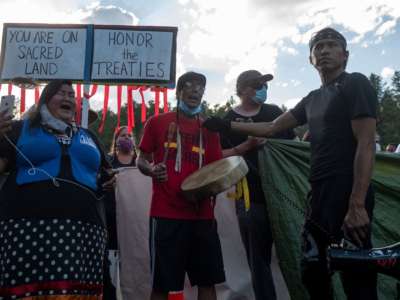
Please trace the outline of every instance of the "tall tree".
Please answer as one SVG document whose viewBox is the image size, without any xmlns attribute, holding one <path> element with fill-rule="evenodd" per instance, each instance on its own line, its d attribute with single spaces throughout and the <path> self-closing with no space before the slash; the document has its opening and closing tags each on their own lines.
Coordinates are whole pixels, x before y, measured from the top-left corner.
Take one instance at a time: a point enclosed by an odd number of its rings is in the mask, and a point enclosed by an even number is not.
<svg viewBox="0 0 400 300">
<path fill-rule="evenodd" d="M 395 72 L 392 78 L 392 89 L 396 98 L 398 98 L 395 100 L 400 102 L 400 71 L 395 71 Z"/>
<path fill-rule="evenodd" d="M 378 125 L 378 132 L 380 135 L 382 144 L 386 145 L 390 143 L 394 143 L 396 144 L 400 143 L 400 108 L 397 101 L 395 100 L 395 96 L 390 89 L 385 90 L 385 91 L 380 104 L 380 122 Z"/>
<path fill-rule="evenodd" d="M 373 74 L 370 75 L 370 80 L 377 93 L 379 103 L 378 104 L 378 118 L 377 131 L 380 137 L 380 143 L 384 145 L 391 143 L 400 143 L 400 72 L 396 71 L 393 77 L 391 86 L 386 86 L 382 79 L 379 75 Z"/>
<path fill-rule="evenodd" d="M 385 87 L 384 83 L 382 79 L 383 78 L 378 75 L 373 73 L 371 73 L 370 78 L 369 77 L 371 83 L 375 90 L 377 94 L 378 100 L 380 102 L 383 96 Z"/>
</svg>

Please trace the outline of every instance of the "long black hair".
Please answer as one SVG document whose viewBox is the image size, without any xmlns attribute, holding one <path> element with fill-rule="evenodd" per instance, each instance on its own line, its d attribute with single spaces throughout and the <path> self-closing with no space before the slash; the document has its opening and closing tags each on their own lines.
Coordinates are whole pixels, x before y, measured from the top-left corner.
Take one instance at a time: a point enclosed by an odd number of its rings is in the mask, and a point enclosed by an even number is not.
<svg viewBox="0 0 400 300">
<path fill-rule="evenodd" d="M 61 86 L 66 85 L 73 87 L 72 86 L 72 81 L 63 79 L 54 79 L 56 80 L 51 80 L 45 87 L 42 92 L 40 96 L 39 101 L 37 105 L 33 111 L 28 116 L 29 121 L 30 119 L 30 127 L 36 127 L 40 126 L 41 120 L 41 116 L 40 111 L 42 106 L 48 103 L 53 96 L 60 90 Z"/>
</svg>

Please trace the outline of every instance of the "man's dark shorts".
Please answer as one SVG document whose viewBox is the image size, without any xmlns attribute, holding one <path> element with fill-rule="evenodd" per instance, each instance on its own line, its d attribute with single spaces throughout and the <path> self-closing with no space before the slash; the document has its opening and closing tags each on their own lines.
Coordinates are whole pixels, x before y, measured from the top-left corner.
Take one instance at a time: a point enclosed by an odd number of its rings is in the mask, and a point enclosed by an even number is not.
<svg viewBox="0 0 400 300">
<path fill-rule="evenodd" d="M 184 285 L 185 273 L 187 273 L 192 286 L 212 286 L 225 281 L 225 277 L 221 246 L 217 230 L 217 222 L 214 220 L 182 220 L 159 218 L 150 218 L 150 246 L 151 264 L 152 284 L 153 290 L 162 292 L 177 291 L 183 290 Z"/>
</svg>

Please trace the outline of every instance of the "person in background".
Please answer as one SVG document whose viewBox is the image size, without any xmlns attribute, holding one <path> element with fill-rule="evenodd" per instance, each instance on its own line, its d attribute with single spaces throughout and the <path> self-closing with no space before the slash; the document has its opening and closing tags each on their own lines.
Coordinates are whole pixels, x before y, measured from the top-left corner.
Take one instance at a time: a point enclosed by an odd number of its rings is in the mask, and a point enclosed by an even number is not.
<svg viewBox="0 0 400 300">
<path fill-rule="evenodd" d="M 386 147 L 385 151 L 387 152 L 394 153 L 396 151 L 397 145 L 393 143 L 389 143 Z"/>
<path fill-rule="evenodd" d="M 347 73 L 345 70 L 349 56 L 346 38 L 333 28 L 323 28 L 311 37 L 309 44 L 310 53 L 309 60 L 319 73 L 322 84 L 320 88 L 313 90 L 292 109 L 286 112 L 270 123 L 256 123 L 228 122 L 215 117 L 204 122 L 204 126 L 210 130 L 223 131 L 231 130 L 248 135 L 268 137 L 285 130 L 308 123 L 311 136 L 310 140 L 311 152 L 311 166 L 310 181 L 311 185 L 309 209 L 305 222 L 303 238 L 303 257 L 302 272 L 303 282 L 309 293 L 312 300 L 333 299 L 331 275 L 326 258 L 327 247 L 332 243 L 340 243 L 344 236 L 359 248 L 368 249 L 372 247 L 371 236 L 371 227 L 374 204 L 374 194 L 371 183 L 372 174 L 375 158 L 375 142 L 377 107 L 378 102 L 376 93 L 367 77 L 359 73 Z M 377 272 L 354 270 L 341 273 L 344 290 L 349 300 L 377 300 Z"/>
<path fill-rule="evenodd" d="M 398 154 L 400 153 L 400 144 L 398 144 L 397 149 L 396 147 L 395 153 Z"/>
<path fill-rule="evenodd" d="M 273 240 L 265 199 L 269 195 L 264 195 L 259 171 L 258 154 L 258 149 L 265 143 L 264 139 L 231 132 L 221 135 L 221 141 L 224 157 L 239 155 L 243 156 L 250 170 L 246 176 L 248 184 L 250 199 L 250 207 L 246 210 L 244 198 L 235 202 L 241 237 L 246 251 L 249 266 L 251 271 L 253 288 L 256 300 L 276 300 L 276 293 L 271 270 L 271 260 Z M 240 99 L 240 104 L 226 113 L 224 120 L 239 122 L 271 122 L 284 112 L 276 105 L 266 104 L 268 87 L 267 82 L 274 77 L 269 74 L 263 75 L 255 70 L 247 70 L 238 76 L 236 84 L 236 92 Z M 273 135 L 273 138 L 291 139 L 295 137 L 293 129 Z"/>
<path fill-rule="evenodd" d="M 375 148 L 376 150 L 374 151 L 378 152 L 382 151 L 382 148 L 380 144 L 380 138 L 379 134 L 376 134 L 375 139 Z"/>
<path fill-rule="evenodd" d="M 119 254 L 116 212 L 116 202 L 115 193 L 112 191 L 107 194 L 105 201 L 105 206 L 107 225 L 108 237 L 108 241 L 104 267 L 104 300 L 115 300 L 117 296 L 117 291 L 116 286 L 117 282 L 116 273 L 119 269 Z M 115 131 L 108 159 L 114 169 L 126 167 L 134 167 L 136 164 L 136 153 L 132 131 L 130 133 L 127 126 L 123 126 Z"/>
<path fill-rule="evenodd" d="M 6 170 L 10 173 L 0 193 L 0 256 L 2 262 L 0 276 L 0 298 L 7 299 L 59 298 L 96 300 L 102 297 L 103 283 L 103 261 L 107 235 L 102 197 L 104 189 L 112 187 L 114 181 L 104 152 L 95 135 L 88 130 L 75 126 L 74 119 L 76 106 L 75 93 L 69 80 L 51 80 L 43 90 L 37 106 L 24 120 L 14 121 L 0 113 L 0 156 L 6 159 Z"/>
<path fill-rule="evenodd" d="M 179 77 L 176 88 L 176 95 L 178 102 L 177 111 L 162 114 L 150 118 L 146 123 L 143 136 L 139 146 L 140 151 L 137 162 L 138 168 L 144 175 L 152 177 L 153 183 L 153 191 L 150 215 L 150 247 L 152 286 L 151 300 L 167 300 L 169 292 L 181 292 L 184 287 L 185 274 L 187 273 L 192 285 L 198 287 L 198 300 L 216 300 L 215 284 L 221 283 L 225 281 L 221 246 L 217 230 L 217 225 L 214 215 L 215 200 L 209 198 L 190 201 L 182 193 L 181 184 L 190 175 L 205 165 L 222 158 L 219 135 L 202 128 L 202 119 L 200 115 L 202 108 L 201 103 L 206 83 L 206 76 L 195 72 L 188 72 Z"/>
<path fill-rule="evenodd" d="M 306 131 L 303 136 L 301 140 L 305 142 L 310 142 L 311 137 L 310 134 L 309 130 L 306 130 Z"/>
<path fill-rule="evenodd" d="M 115 132 L 109 155 L 110 162 L 112 163 L 113 168 L 127 167 L 131 167 L 136 165 L 136 157 L 137 159 L 134 137 L 132 131 L 130 133 L 127 126 L 122 126 Z"/>
</svg>

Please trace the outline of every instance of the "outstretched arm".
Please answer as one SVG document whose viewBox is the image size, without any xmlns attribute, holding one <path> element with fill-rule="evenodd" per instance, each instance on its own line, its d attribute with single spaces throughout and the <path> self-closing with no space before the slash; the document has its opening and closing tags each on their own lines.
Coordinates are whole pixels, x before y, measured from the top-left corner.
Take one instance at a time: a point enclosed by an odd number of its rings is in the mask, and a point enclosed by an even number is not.
<svg viewBox="0 0 400 300">
<path fill-rule="evenodd" d="M 272 136 L 277 133 L 286 130 L 296 127 L 298 123 L 294 116 L 289 112 L 285 112 L 273 121 L 271 122 L 248 123 L 244 122 L 231 122 L 231 130 L 235 132 L 253 136 L 266 137 Z"/>
<path fill-rule="evenodd" d="M 211 131 L 223 132 L 227 132 L 231 131 L 249 136 L 268 137 L 272 136 L 277 133 L 286 130 L 296 127 L 298 124 L 298 122 L 291 112 L 285 112 L 274 120 L 273 122 L 259 122 L 255 123 L 239 122 L 235 122 L 227 120 L 222 119 L 218 117 L 211 117 L 203 123 L 203 127 L 204 127 Z"/>
</svg>

